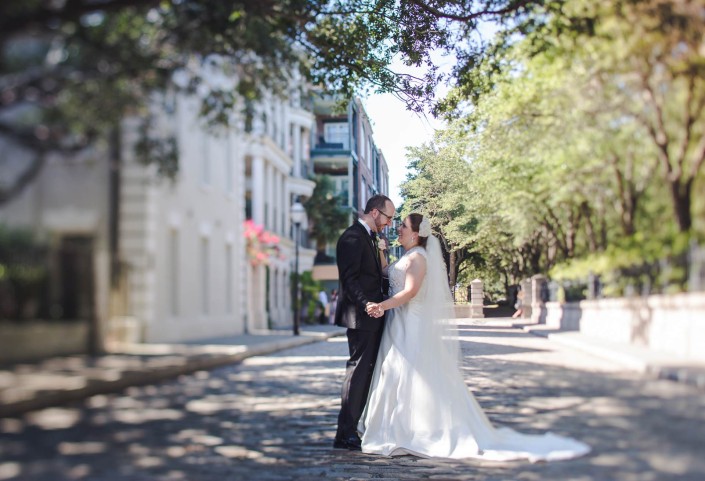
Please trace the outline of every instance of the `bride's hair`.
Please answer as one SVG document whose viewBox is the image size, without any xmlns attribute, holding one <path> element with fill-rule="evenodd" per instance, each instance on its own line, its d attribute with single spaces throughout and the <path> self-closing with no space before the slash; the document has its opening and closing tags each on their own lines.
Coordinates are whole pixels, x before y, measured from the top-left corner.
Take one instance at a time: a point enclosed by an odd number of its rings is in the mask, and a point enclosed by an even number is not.
<svg viewBox="0 0 705 481">
<path fill-rule="evenodd" d="M 408 216 L 410 221 L 411 227 L 413 232 L 419 233 L 420 225 L 423 220 L 423 215 L 416 213 L 412 213 Z M 418 245 L 419 245 L 425 248 L 429 237 L 424 237 L 419 234 L 418 241 Z"/>
</svg>

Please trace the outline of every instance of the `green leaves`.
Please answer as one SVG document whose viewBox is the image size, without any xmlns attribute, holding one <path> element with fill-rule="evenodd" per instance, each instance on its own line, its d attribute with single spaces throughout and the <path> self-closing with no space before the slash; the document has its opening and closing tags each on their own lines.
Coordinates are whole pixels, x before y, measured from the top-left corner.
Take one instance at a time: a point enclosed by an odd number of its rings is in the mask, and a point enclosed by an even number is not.
<svg viewBox="0 0 705 481">
<path fill-rule="evenodd" d="M 472 270 L 487 279 L 496 278 L 498 268 L 511 283 L 538 272 L 587 273 L 587 267 L 605 272 L 619 269 L 626 276 L 626 263 L 657 262 L 660 257 L 676 255 L 669 250 L 674 238 L 705 237 L 705 208 L 692 195 L 693 186 L 704 181 L 702 158 L 705 128 L 705 77 L 699 74 L 704 58 L 692 32 L 703 31 L 695 17 L 686 15 L 698 2 L 686 5 L 676 2 L 623 2 L 605 1 L 546 4 L 547 17 L 508 42 L 508 29 L 501 33 L 491 55 L 463 70 L 458 85 L 441 106 L 456 120 L 442 136 L 463 149 L 471 172 L 463 186 L 448 182 L 448 189 L 458 189 L 455 199 L 462 199 L 463 217 L 474 219 L 452 235 L 467 238 L 481 261 L 473 260 Z M 427 163 L 442 165 L 449 150 L 445 145 L 425 157 L 413 156 L 410 167 L 424 167 L 410 175 L 419 190 L 408 188 L 406 193 L 418 199 L 421 187 L 435 185 L 423 179 L 432 170 Z"/>
<path fill-rule="evenodd" d="M 401 195 L 405 199 L 402 211 L 402 218 L 413 212 L 418 212 L 430 218 L 434 233 L 439 236 L 450 258 L 449 267 L 451 284 L 455 284 L 458 272 L 467 254 L 470 237 L 466 234 L 472 230 L 476 221 L 468 208 L 468 180 L 472 174 L 467 161 L 466 143 L 456 136 L 453 131 L 438 133 L 433 143 L 409 149 L 407 154 L 409 173 L 407 179 L 401 186 Z"/>
<path fill-rule="evenodd" d="M 336 241 L 342 231 L 349 223 L 349 211 L 343 207 L 344 203 L 343 199 L 335 195 L 335 186 L 331 178 L 326 175 L 317 175 L 315 179 L 316 186 L 312 195 L 304 204 L 309 221 L 309 229 L 311 237 L 315 239 L 319 252 L 324 251 L 327 243 Z"/>
</svg>

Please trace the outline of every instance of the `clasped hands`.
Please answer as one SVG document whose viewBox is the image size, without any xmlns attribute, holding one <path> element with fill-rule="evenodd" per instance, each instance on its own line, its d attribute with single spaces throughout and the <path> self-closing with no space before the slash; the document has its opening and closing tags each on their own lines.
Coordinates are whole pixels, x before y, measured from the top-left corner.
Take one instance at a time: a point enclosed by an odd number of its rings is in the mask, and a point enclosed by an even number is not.
<svg viewBox="0 0 705 481">
<path fill-rule="evenodd" d="M 368 302 L 366 305 L 366 311 L 369 316 L 376 318 L 382 317 L 384 314 L 384 310 L 381 305 L 382 304 L 372 302 Z"/>
</svg>

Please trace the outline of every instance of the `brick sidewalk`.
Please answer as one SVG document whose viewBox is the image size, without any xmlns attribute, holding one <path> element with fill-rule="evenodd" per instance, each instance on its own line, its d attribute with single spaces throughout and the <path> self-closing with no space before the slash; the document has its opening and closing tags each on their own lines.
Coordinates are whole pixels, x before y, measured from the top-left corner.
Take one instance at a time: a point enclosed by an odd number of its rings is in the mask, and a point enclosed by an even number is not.
<svg viewBox="0 0 705 481">
<path fill-rule="evenodd" d="M 126 346 L 115 352 L 96 357 L 82 355 L 54 357 L 35 363 L 20 363 L 0 369 L 0 417 L 14 416 L 29 411 L 82 399 L 93 395 L 117 392 L 131 386 L 150 384 L 200 370 L 204 370 L 239 362 L 248 358 L 327 339 L 345 333 L 345 329 L 334 326 L 304 326 L 300 336 L 296 337 L 286 331 L 275 331 L 196 341 L 180 344 L 139 344 Z"/>
<path fill-rule="evenodd" d="M 253 356 L 262 355 L 345 334 L 345 329 L 334 326 L 304 326 L 301 336 L 295 337 L 287 331 L 272 331 L 221 338 L 206 339 L 179 344 L 138 344 L 124 347 L 120 351 L 93 358 L 86 356 L 67 356 L 50 358 L 36 363 L 20 363 L 0 370 L 0 417 L 14 416 L 29 411 L 82 399 L 93 395 L 117 392 L 129 387 L 153 383 L 201 370 L 206 370 L 238 362 Z M 546 326 L 520 323 L 510 318 L 476 319 L 479 324 L 487 323 L 516 327 L 530 333 L 613 362 L 620 366 L 653 378 L 669 380 L 705 388 L 705 365 L 681 365 L 674 362 L 669 357 L 632 346 L 619 345 L 589 338 L 577 332 L 564 332 L 547 329 Z"/>
<path fill-rule="evenodd" d="M 332 449 L 347 352 L 344 336 L 243 360 L 238 363 L 156 384 L 130 388 L 120 393 L 92 397 L 82 402 L 31 412 L 21 417 L 0 419 L 0 479 L 11 481 L 245 481 L 347 481 L 411 479 L 469 481 L 698 481 L 705 479 L 705 397 L 693 386 L 642 377 L 615 364 L 491 319 L 461 322 L 462 371 L 467 384 L 493 423 L 529 433 L 552 432 L 585 441 L 593 449 L 587 456 L 563 462 L 543 463 L 426 459 L 409 456 L 391 458 Z"/>
</svg>

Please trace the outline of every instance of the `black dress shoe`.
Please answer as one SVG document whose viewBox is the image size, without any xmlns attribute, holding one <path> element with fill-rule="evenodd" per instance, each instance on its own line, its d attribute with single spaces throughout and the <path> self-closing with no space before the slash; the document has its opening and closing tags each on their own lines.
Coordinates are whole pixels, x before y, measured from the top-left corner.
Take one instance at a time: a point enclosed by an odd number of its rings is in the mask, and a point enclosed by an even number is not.
<svg viewBox="0 0 705 481">
<path fill-rule="evenodd" d="M 355 434 L 350 436 L 340 437 L 336 436 L 333 446 L 336 449 L 346 449 L 350 450 L 361 451 L 361 440 L 359 436 Z"/>
</svg>

